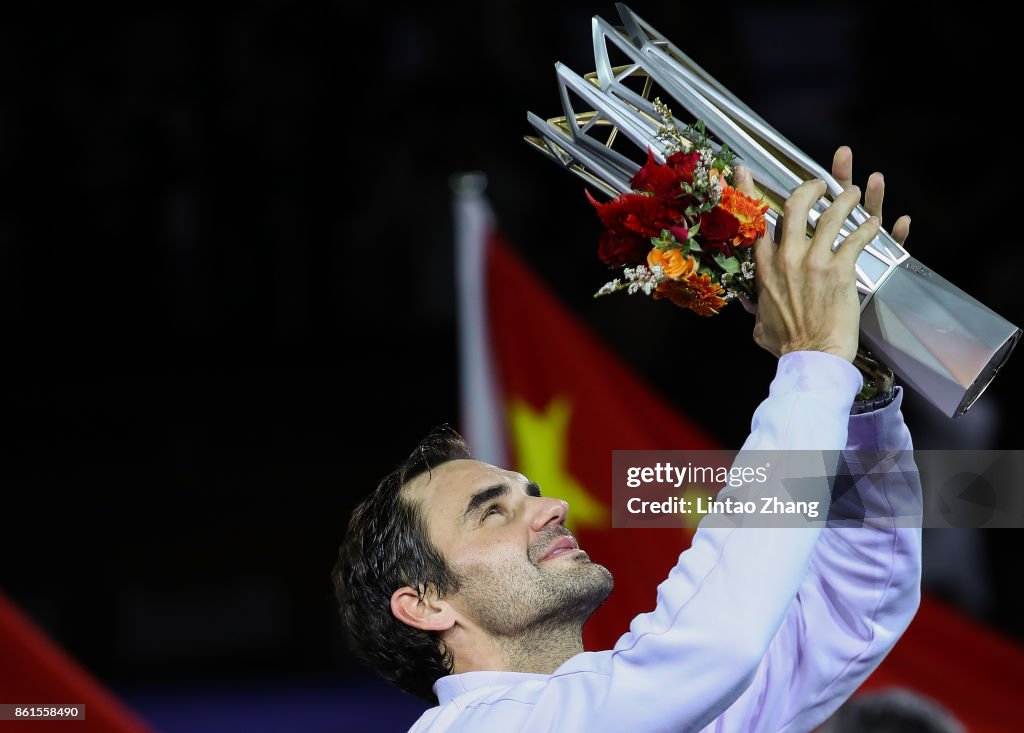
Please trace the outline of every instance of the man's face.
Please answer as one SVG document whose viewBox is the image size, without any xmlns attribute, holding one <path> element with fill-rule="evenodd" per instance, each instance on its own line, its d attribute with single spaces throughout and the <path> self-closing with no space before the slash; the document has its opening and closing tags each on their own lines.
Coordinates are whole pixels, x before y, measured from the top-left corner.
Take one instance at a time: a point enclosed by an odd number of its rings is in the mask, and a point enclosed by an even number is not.
<svg viewBox="0 0 1024 733">
<path fill-rule="evenodd" d="M 408 498 L 420 505 L 432 541 L 462 580 L 460 590 L 448 599 L 451 604 L 493 636 L 516 637 L 527 629 L 536 630 L 538 624 L 583 623 L 612 590 L 612 579 L 608 569 L 592 562 L 563 525 L 568 507 L 563 501 L 541 496 L 539 488 L 521 475 L 474 460 L 454 460 L 416 478 L 405 488 Z"/>
</svg>

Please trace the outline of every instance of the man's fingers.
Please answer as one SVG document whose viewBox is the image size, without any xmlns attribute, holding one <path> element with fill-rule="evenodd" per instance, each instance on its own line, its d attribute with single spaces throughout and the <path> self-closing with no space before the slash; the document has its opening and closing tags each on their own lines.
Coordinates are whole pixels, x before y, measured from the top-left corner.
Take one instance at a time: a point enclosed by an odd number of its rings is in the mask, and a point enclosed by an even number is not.
<svg viewBox="0 0 1024 733">
<path fill-rule="evenodd" d="M 844 258 L 852 265 L 864 249 L 878 234 L 880 227 L 880 220 L 876 217 L 872 216 L 868 221 L 861 225 L 845 239 L 834 255 Z"/>
<path fill-rule="evenodd" d="M 815 227 L 815 232 L 811 247 L 817 257 L 822 258 L 832 254 L 832 246 L 838 237 L 841 229 L 847 218 L 860 201 L 860 189 L 854 186 L 849 188 L 837 197 L 819 219 Z"/>
<path fill-rule="evenodd" d="M 749 296 L 742 292 L 738 295 L 737 299 L 741 304 L 745 311 L 756 316 L 758 312 L 757 303 L 751 300 Z"/>
<path fill-rule="evenodd" d="M 911 221 L 911 217 L 903 214 L 895 223 L 892 228 L 891 235 L 895 241 L 901 245 L 903 245 L 908 237 Z"/>
<path fill-rule="evenodd" d="M 770 267 L 772 257 L 774 253 L 774 244 L 767 232 L 754 245 L 753 249 L 755 268 L 766 268 Z M 733 173 L 733 182 L 735 187 L 746 195 L 756 199 L 760 199 L 760 194 L 755 187 L 751 173 L 746 166 L 738 165 Z M 748 312 L 756 313 L 756 305 L 744 300 L 743 306 Z M 748 305 L 754 306 L 752 310 Z"/>
<path fill-rule="evenodd" d="M 834 156 L 832 167 L 832 175 L 844 189 L 848 188 L 853 184 L 852 151 L 850 147 L 846 146 L 841 146 L 837 150 Z"/>
<path fill-rule="evenodd" d="M 876 172 L 869 177 L 865 194 L 865 207 L 869 215 L 878 217 L 879 221 L 884 221 L 882 213 L 885 185 L 883 176 L 880 172 Z"/>
<path fill-rule="evenodd" d="M 826 183 L 821 180 L 805 181 L 790 195 L 785 204 L 782 225 L 783 229 L 780 247 L 781 252 L 791 251 L 803 251 L 806 246 L 806 231 L 808 214 L 813 204 L 826 192 Z"/>
<path fill-rule="evenodd" d="M 746 195 L 755 198 L 760 198 L 760 194 L 756 190 L 752 176 L 748 168 L 742 165 L 737 165 L 733 175 L 733 181 L 736 188 Z"/>
</svg>

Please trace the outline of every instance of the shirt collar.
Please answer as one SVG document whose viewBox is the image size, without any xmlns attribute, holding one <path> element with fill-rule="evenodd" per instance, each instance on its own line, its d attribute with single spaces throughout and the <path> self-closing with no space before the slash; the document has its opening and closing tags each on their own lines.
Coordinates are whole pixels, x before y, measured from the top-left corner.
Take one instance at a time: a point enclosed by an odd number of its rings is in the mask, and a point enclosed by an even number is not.
<svg viewBox="0 0 1024 733">
<path fill-rule="evenodd" d="M 460 694 L 488 687 L 509 687 L 522 682 L 532 680 L 546 680 L 549 676 L 544 674 L 498 671 L 474 671 L 442 677 L 435 682 L 433 689 L 441 705 L 445 705 Z"/>
</svg>

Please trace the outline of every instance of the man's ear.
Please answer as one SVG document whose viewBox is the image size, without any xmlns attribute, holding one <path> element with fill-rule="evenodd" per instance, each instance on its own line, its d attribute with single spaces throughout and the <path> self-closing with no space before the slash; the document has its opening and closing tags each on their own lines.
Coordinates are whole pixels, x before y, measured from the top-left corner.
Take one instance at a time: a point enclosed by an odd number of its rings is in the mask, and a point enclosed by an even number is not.
<svg viewBox="0 0 1024 733">
<path fill-rule="evenodd" d="M 454 609 L 446 602 L 437 598 L 436 594 L 428 589 L 421 594 L 409 586 L 405 586 L 396 590 L 391 597 L 391 612 L 400 621 L 412 627 L 426 631 L 445 631 L 451 628 L 455 623 L 455 616 Z"/>
</svg>

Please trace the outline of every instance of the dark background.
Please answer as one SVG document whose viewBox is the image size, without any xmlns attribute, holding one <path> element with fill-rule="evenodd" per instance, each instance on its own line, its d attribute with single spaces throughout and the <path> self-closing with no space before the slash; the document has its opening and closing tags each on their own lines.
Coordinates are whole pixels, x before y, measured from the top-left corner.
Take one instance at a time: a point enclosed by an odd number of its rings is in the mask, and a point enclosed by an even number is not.
<svg viewBox="0 0 1024 733">
<path fill-rule="evenodd" d="M 342 689 L 371 683 L 345 653 L 336 624 L 328 576 L 351 506 L 436 423 L 458 418 L 449 176 L 460 170 L 483 170 L 502 231 L 533 268 L 613 348 L 725 445 L 739 445 L 772 374 L 772 359 L 748 341 L 752 320 L 738 309 L 710 321 L 643 299 L 589 297 L 607 277 L 595 254 L 599 226 L 577 180 L 525 146 L 526 113 L 559 114 L 553 63 L 560 59 L 581 73 L 591 70 L 589 17 L 616 18 L 612 2 L 555 4 L 257 3 L 13 20 L 0 26 L 0 325 L 3 341 L 0 586 L 101 679 L 134 699 L 207 685 L 274 685 L 298 681 Z M 708 10 L 638 1 L 632 7 L 803 149 L 826 166 L 839 143 L 854 147 L 857 183 L 882 169 L 889 185 L 885 223 L 904 211 L 914 217 L 909 247 L 921 260 L 1020 325 L 1019 124 L 1007 108 L 1016 101 L 1018 60 L 998 18 L 974 3 L 954 15 L 847 6 L 766 8 L 743 3 Z M 1021 448 L 1016 429 L 1022 357 L 1016 356 L 986 394 L 976 418 L 957 426 L 926 406 L 907 405 L 918 447 Z M 971 596 L 951 580 L 934 589 L 1009 635 L 1024 639 L 1016 531 L 982 533 L 970 574 L 984 594 Z M 664 374 L 677 374 L 678 390 L 664 391 Z"/>
</svg>

